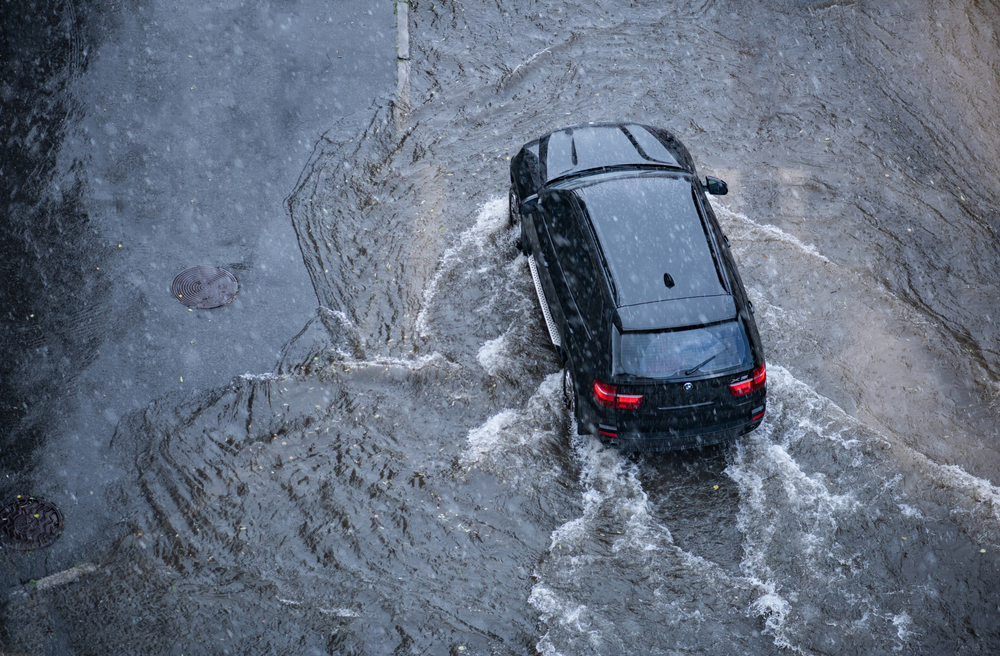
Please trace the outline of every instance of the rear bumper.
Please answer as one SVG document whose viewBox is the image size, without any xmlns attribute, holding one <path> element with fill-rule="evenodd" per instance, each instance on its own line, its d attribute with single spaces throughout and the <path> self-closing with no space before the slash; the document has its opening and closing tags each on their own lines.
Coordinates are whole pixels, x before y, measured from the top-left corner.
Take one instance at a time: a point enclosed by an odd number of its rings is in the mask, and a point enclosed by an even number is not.
<svg viewBox="0 0 1000 656">
<path fill-rule="evenodd" d="M 629 433 L 630 432 L 619 433 L 616 438 L 601 434 L 601 439 L 610 445 L 625 451 L 666 451 L 705 447 L 722 444 L 732 440 L 757 428 L 763 420 L 759 419 L 748 421 L 742 420 L 728 424 L 680 431 L 672 430 L 657 432 Z"/>
</svg>

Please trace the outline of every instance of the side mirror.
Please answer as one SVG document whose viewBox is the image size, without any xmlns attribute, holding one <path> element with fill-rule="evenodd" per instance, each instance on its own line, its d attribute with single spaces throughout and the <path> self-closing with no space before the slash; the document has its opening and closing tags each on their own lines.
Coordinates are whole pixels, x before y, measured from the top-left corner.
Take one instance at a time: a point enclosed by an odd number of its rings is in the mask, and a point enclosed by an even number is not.
<svg viewBox="0 0 1000 656">
<path fill-rule="evenodd" d="M 704 187 L 709 194 L 714 195 L 726 195 L 728 192 L 728 185 L 723 180 L 707 175 Z"/>
<path fill-rule="evenodd" d="M 535 194 L 522 201 L 519 207 L 519 213 L 522 215 L 530 214 L 538 211 L 539 201 L 537 194 Z"/>
</svg>

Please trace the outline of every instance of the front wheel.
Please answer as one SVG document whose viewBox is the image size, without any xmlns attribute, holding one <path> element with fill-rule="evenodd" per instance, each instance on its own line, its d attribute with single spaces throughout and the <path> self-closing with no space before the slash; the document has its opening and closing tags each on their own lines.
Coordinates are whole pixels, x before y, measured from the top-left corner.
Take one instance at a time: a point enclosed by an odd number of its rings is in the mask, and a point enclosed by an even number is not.
<svg viewBox="0 0 1000 656">
<path fill-rule="evenodd" d="M 512 184 L 509 190 L 508 216 L 509 226 L 513 227 L 518 224 L 519 213 L 518 209 L 519 201 L 515 190 Z"/>
<path fill-rule="evenodd" d="M 520 226 L 519 200 L 513 185 L 511 185 L 508 198 L 508 220 L 510 229 Z M 523 227 L 521 227 L 521 232 L 516 241 L 516 246 L 519 251 L 527 254 L 524 248 L 524 242 Z"/>
</svg>

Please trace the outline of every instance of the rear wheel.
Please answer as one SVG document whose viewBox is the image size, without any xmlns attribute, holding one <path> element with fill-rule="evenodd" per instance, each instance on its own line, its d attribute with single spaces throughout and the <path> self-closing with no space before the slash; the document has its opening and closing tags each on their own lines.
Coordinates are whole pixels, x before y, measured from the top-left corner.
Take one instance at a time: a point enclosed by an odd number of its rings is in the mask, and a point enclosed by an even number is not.
<svg viewBox="0 0 1000 656">
<path fill-rule="evenodd" d="M 571 419 L 576 419 L 577 403 L 577 393 L 571 364 L 568 359 L 565 363 L 563 373 L 563 395 L 564 403 Z"/>
</svg>

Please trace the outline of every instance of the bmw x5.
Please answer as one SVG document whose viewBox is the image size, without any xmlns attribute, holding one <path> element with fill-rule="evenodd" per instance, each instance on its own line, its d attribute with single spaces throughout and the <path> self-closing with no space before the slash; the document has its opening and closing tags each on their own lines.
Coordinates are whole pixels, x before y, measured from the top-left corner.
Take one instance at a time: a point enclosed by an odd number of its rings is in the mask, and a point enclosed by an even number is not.
<svg viewBox="0 0 1000 656">
<path fill-rule="evenodd" d="M 668 450 L 722 443 L 754 429 L 762 422 L 766 407 L 766 372 L 763 349 L 753 313 L 727 240 L 705 194 L 727 194 L 727 184 L 712 176 L 701 182 L 690 154 L 675 136 L 663 129 L 634 124 L 594 123 L 561 128 L 527 143 L 511 161 L 510 221 L 521 226 L 520 246 L 527 259 L 552 341 L 564 366 L 564 390 L 580 434 L 594 434 L 624 449 Z"/>
</svg>

